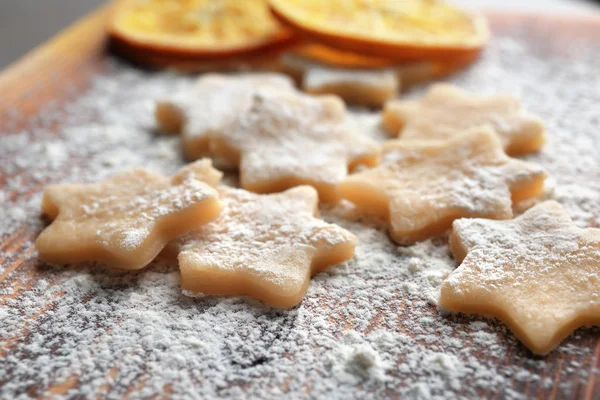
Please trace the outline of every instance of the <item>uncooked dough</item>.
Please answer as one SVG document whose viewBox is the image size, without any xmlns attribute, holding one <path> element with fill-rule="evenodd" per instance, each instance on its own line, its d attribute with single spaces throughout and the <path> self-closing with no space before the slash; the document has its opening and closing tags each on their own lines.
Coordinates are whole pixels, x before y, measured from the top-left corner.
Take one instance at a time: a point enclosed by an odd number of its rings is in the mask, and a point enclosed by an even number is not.
<svg viewBox="0 0 600 400">
<path fill-rule="evenodd" d="M 482 219 L 461 219 L 454 222 L 451 237 L 451 249 L 460 266 L 444 281 L 441 290 L 440 306 L 453 311 L 483 314 L 497 317 L 506 323 L 513 333 L 534 353 L 544 355 L 553 349 L 576 328 L 583 326 L 600 325 L 600 229 L 591 228 L 583 229 L 576 227 L 565 210 L 557 202 L 547 201 L 536 206 L 515 219 L 506 221 L 494 221 Z"/>
<path fill-rule="evenodd" d="M 43 210 L 53 221 L 40 235 L 35 243 L 41 259 L 50 263 L 67 264 L 88 261 L 97 261 L 112 267 L 133 270 L 142 268 L 151 262 L 169 241 L 190 230 L 214 219 L 223 207 L 215 187 L 223 175 L 213 168 L 209 160 L 200 160 L 185 167 L 170 179 L 142 169 L 121 173 L 100 183 L 92 184 L 70 184 L 52 185 L 45 189 L 42 205 Z"/>
<path fill-rule="evenodd" d="M 342 196 L 351 201 L 363 212 L 378 215 L 386 219 L 392 239 L 402 244 L 409 244 L 441 234 L 450 228 L 453 220 L 464 217 L 481 217 L 497 219 L 507 219 L 513 216 L 512 203 L 537 196 L 543 189 L 543 183 L 546 175 L 542 168 L 534 164 L 507 157 L 496 134 L 487 127 L 456 136 L 446 141 L 429 142 L 392 140 L 385 145 L 382 165 L 348 177 L 337 187 Z"/>
<path fill-rule="evenodd" d="M 214 154 L 239 166 L 241 187 L 257 193 L 269 193 L 281 191 L 297 185 L 307 184 L 316 188 L 322 201 L 334 202 L 340 199 L 335 187 L 347 176 L 348 171 L 359 165 L 375 166 L 379 161 L 381 146 L 371 139 L 352 130 L 347 123 L 345 106 L 338 96 L 312 96 L 297 92 L 259 90 L 254 95 L 249 110 L 238 118 L 234 126 L 215 138 Z"/>
<path fill-rule="evenodd" d="M 538 151 L 545 142 L 544 126 L 540 119 L 522 110 L 519 100 L 511 95 L 478 96 L 464 91 L 457 87 L 447 84 L 434 84 L 421 100 L 392 100 L 386 104 L 382 115 L 383 125 L 389 133 L 404 140 L 434 140 L 445 139 L 472 129 L 488 126 L 498 134 L 507 154 L 518 155 Z"/>
<path fill-rule="evenodd" d="M 176 242 L 183 290 L 214 295 L 249 295 L 274 306 L 283 307 L 292 307 L 301 301 L 307 289 L 311 275 L 330 265 L 352 258 L 357 241 L 354 235 L 338 226 L 316 218 L 318 202 L 317 192 L 311 186 L 299 186 L 278 194 L 260 195 L 243 190 L 223 187 L 218 189 L 226 207 L 216 220 L 185 236 Z"/>
</svg>

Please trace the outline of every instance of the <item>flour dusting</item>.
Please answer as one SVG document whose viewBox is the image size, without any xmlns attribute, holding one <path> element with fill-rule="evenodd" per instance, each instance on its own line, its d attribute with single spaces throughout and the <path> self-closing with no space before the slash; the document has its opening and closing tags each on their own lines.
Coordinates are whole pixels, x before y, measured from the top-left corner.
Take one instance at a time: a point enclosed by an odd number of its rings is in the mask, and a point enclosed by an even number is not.
<svg viewBox="0 0 600 400">
<path fill-rule="evenodd" d="M 96 182 L 132 166 L 145 166 L 168 176 L 184 164 L 178 138 L 155 134 L 154 102 L 191 83 L 193 79 L 168 73 L 147 73 L 108 59 L 84 95 L 61 109 L 52 104 L 34 120 L 27 121 L 15 110 L 2 111 L 15 131 L 0 134 L 1 159 L 0 256 L 0 274 L 9 274 L 0 286 L 0 397 L 22 399 L 39 396 L 52 388 L 59 398 L 125 397 L 146 398 L 167 392 L 180 398 L 398 398 L 452 399 L 496 396 L 512 399 L 529 397 L 524 391 L 548 390 L 555 385 L 557 398 L 581 395 L 590 374 L 599 374 L 593 356 L 598 329 L 580 329 L 546 358 L 533 358 L 497 320 L 444 314 L 435 307 L 442 279 L 455 268 L 444 237 L 401 249 L 388 238 L 383 222 L 359 216 L 348 202 L 320 210 L 326 222 L 336 223 L 355 234 L 359 242 L 354 259 L 315 275 L 303 303 L 291 310 L 274 309 L 247 298 L 191 298 L 181 295 L 178 269 L 158 263 L 136 273 L 115 273 L 94 264 L 53 268 L 37 261 L 32 241 L 46 222 L 39 217 L 42 188 L 49 183 Z M 549 141 L 541 153 L 524 158 L 539 163 L 557 183 L 553 198 L 561 202 L 580 228 L 597 222 L 600 217 L 600 169 L 598 117 L 600 48 L 597 44 L 583 50 L 574 46 L 553 57 L 510 37 L 496 37 L 492 40 L 479 62 L 451 80 L 462 88 L 483 94 L 507 92 L 522 96 L 524 107 L 545 120 Z M 363 134 L 381 141 L 375 118 L 363 113 L 351 122 Z M 418 98 L 425 89 L 417 89 L 407 96 Z M 517 35 L 528 35 L 525 29 L 517 29 Z M 12 271 L 13 264 L 25 264 Z"/>
</svg>

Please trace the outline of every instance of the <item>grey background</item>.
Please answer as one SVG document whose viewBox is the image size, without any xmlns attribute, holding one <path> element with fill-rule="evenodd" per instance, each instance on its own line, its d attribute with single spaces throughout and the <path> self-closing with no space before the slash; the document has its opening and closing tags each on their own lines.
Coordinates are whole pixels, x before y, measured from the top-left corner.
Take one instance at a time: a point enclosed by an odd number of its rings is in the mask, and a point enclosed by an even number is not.
<svg viewBox="0 0 600 400">
<path fill-rule="evenodd" d="M 102 4 L 104 0 L 0 0 L 0 69 L 15 61 L 37 45 L 42 43 L 80 17 Z M 538 10 L 550 13 L 600 13 L 600 7 L 596 4 L 582 0 L 456 0 L 452 2 L 479 8 L 500 8 L 530 10 Z"/>
</svg>

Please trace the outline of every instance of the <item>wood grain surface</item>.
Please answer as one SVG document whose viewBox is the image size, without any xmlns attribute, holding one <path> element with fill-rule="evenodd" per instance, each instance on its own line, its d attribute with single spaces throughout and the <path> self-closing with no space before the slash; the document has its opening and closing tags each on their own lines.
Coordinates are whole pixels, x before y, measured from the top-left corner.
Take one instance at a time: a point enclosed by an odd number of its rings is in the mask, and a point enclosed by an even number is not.
<svg viewBox="0 0 600 400">
<path fill-rule="evenodd" d="M 17 130 L 36 117 L 41 108 L 52 102 L 54 106 L 59 107 L 85 91 L 89 81 L 101 67 L 100 60 L 107 56 L 104 23 L 109 11 L 107 6 L 90 15 L 0 74 L 0 132 Z M 495 33 L 518 29 L 534 43 L 536 51 L 542 56 L 559 53 L 579 42 L 600 42 L 600 19 L 595 17 L 584 17 L 548 16 L 496 13 L 489 16 Z M 535 372 L 552 380 L 552 387 L 545 387 L 539 383 L 512 380 L 509 388 L 530 398 L 548 399 L 569 397 L 573 398 L 600 399 L 600 340 L 594 331 L 587 331 L 577 338 L 569 340 L 570 345 L 593 349 L 588 355 L 576 360 L 583 370 L 590 371 L 588 380 L 584 384 L 574 378 L 579 371 L 564 371 L 563 367 L 567 361 L 565 353 L 553 353 L 547 357 L 551 370 Z M 40 275 L 50 281 L 61 279 L 61 275 L 41 268 L 38 261 L 27 257 L 34 251 L 30 244 L 39 232 L 25 225 L 8 236 L 0 238 L 0 251 L 17 254 L 8 261 L 8 266 L 0 275 L 0 288 L 9 287 L 16 289 L 9 295 L 0 294 L 0 305 L 32 289 Z M 65 393 L 79 384 L 78 377 L 74 375 L 48 385 L 31 384 L 27 392 L 31 397 L 48 398 Z M 146 383 L 142 378 L 123 390 L 111 379 L 118 371 L 116 366 L 106 373 L 106 382 L 103 393 L 98 393 L 98 399 L 109 395 L 129 397 Z M 516 347 L 507 353 L 506 359 L 499 362 L 524 366 L 534 371 L 536 358 L 521 349 Z M 29 332 L 27 325 L 10 339 L 0 339 L 0 362 L 11 354 L 11 350 L 18 341 L 27 340 Z M 31 323 L 53 307 L 54 302 L 50 302 L 30 316 Z M 558 391 L 558 384 L 562 381 L 571 379 L 574 383 L 567 394 Z M 42 190 L 43 183 L 31 183 L 24 197 Z M 480 395 L 485 398 L 502 398 L 501 394 L 481 391 Z M 0 175 L 0 187 L 4 185 L 9 177 Z M 0 377 L 0 398 L 5 381 L 5 377 Z M 164 389 L 164 399 L 169 397 L 170 389 L 167 385 Z M 15 111 L 22 117 L 15 120 Z M 60 124 L 56 124 L 52 129 L 60 129 Z M 57 90 L 67 87 L 71 90 Z M 11 127 L 7 125 L 10 118 Z M 48 136 L 53 134 L 49 129 Z"/>
</svg>

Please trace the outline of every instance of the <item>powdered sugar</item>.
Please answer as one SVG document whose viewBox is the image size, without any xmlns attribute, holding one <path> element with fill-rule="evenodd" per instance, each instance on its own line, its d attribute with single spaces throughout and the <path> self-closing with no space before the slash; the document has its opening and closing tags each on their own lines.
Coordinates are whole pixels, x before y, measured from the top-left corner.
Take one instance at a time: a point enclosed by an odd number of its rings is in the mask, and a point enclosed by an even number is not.
<svg viewBox="0 0 600 400">
<path fill-rule="evenodd" d="M 352 385 L 360 384 L 364 380 L 384 381 L 389 379 L 385 371 L 391 367 L 388 362 L 384 361 L 381 355 L 356 331 L 350 331 L 342 336 L 340 344 L 335 347 L 327 357 L 324 364 L 325 368 L 341 382 Z"/>
<path fill-rule="evenodd" d="M 0 284 L 1 390 L 4 398 L 32 397 L 66 381 L 63 397 L 125 396 L 148 397 L 165 392 L 184 398 L 290 397 L 365 398 L 369 396 L 415 398 L 503 397 L 517 399 L 541 392 L 540 397 L 549 397 L 554 386 L 557 398 L 583 394 L 590 375 L 599 373 L 593 356 L 598 328 L 580 330 L 545 359 L 531 357 L 500 322 L 473 317 L 443 315 L 432 305 L 441 275 L 455 268 L 443 238 L 398 250 L 386 235 L 381 221 L 360 217 L 347 202 L 321 210 L 322 217 L 353 232 L 359 238 L 355 259 L 314 276 L 302 305 L 287 311 L 272 309 L 252 300 L 239 298 L 193 299 L 180 295 L 178 271 L 173 267 L 157 265 L 135 274 L 114 273 L 85 266 L 51 269 L 37 262 L 30 241 L 45 224 L 38 218 L 42 187 L 46 184 L 64 182 L 95 182 L 131 166 L 145 166 L 170 175 L 182 164 L 178 138 L 154 136 L 153 102 L 193 81 L 170 74 L 147 74 L 109 60 L 88 93 L 61 111 L 46 111 L 22 133 L 0 134 L 2 187 L 0 275 L 15 263 L 23 265 Z M 552 56 L 522 42 L 530 34 L 524 27 L 516 30 L 518 40 L 496 36 L 479 62 L 453 80 L 462 87 L 482 93 L 511 92 L 522 96 L 525 107 L 545 119 L 550 141 L 540 154 L 526 157 L 541 164 L 557 180 L 555 195 L 582 228 L 600 216 L 597 105 L 600 100 L 596 73 L 600 60 L 600 49 L 596 46 Z M 31 143 L 44 142 L 50 137 L 63 145 L 69 161 L 46 164 Z M 361 132 L 380 139 L 380 131 L 367 132 L 373 116 L 360 118 Z M 57 119 L 66 125 L 54 134 L 50 127 Z M 17 114 L 12 125 L 20 127 Z"/>
<path fill-rule="evenodd" d="M 142 245 L 145 240 L 149 234 L 149 230 L 145 227 L 139 227 L 137 228 L 133 228 L 122 231 L 122 237 L 120 240 L 121 245 L 125 248 L 129 249 L 133 249 L 137 248 Z"/>
</svg>

